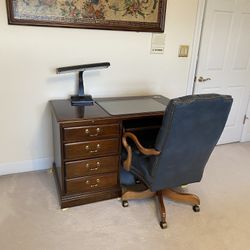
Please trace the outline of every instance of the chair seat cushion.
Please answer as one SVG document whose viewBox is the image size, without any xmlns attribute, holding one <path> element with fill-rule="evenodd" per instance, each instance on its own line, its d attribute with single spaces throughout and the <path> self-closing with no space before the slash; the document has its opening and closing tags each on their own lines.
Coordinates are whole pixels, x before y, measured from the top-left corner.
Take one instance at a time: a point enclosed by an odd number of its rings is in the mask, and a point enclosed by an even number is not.
<svg viewBox="0 0 250 250">
<path fill-rule="evenodd" d="M 120 169 L 119 174 L 120 172 L 120 184 L 123 186 L 131 186 L 135 184 L 135 177 L 132 173 L 127 171 L 121 166 Z"/>
<path fill-rule="evenodd" d="M 132 159 L 132 163 L 131 172 L 135 175 L 142 181 L 150 188 L 151 184 L 152 178 L 150 174 L 151 172 L 152 162 L 154 159 L 154 157 L 150 156 L 146 156 L 137 151 L 134 151 L 133 154 Z"/>
</svg>

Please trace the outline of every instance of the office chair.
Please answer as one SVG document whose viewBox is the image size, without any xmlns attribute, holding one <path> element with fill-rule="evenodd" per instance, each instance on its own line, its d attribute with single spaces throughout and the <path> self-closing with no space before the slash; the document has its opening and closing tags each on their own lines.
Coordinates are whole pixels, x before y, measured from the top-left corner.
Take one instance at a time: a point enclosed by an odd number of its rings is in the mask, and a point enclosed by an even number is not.
<svg viewBox="0 0 250 250">
<path fill-rule="evenodd" d="M 121 171 L 120 181 L 122 185 L 122 194 L 121 199 L 124 207 L 128 206 L 128 200 L 156 196 L 159 203 L 160 213 L 160 227 L 167 228 L 166 213 L 163 201 L 164 196 L 178 202 L 183 202 L 192 205 L 195 212 L 200 210 L 200 201 L 198 196 L 191 194 L 179 192 L 173 189 L 181 186 L 200 181 L 202 177 L 205 166 L 210 156 L 222 133 L 230 111 L 232 103 L 232 97 L 227 95 L 209 94 L 198 95 L 186 96 L 170 100 L 166 108 L 162 123 L 154 142 L 153 148 L 145 148 L 134 133 L 124 131 L 122 141 L 126 154 L 126 158 L 123 162 L 123 167 L 126 171 Z M 139 179 L 142 185 L 128 185 L 133 183 L 134 179 Z M 145 133 L 144 141 L 147 136 Z"/>
</svg>

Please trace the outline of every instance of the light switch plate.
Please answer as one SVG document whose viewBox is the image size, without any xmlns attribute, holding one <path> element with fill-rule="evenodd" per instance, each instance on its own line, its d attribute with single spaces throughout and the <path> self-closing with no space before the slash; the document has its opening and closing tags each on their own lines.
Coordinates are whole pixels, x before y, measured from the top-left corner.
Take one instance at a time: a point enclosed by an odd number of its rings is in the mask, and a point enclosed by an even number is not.
<svg viewBox="0 0 250 250">
<path fill-rule="evenodd" d="M 187 45 L 180 45 L 179 51 L 179 55 L 177 56 L 182 57 L 188 57 L 189 50 L 189 46 Z"/>
</svg>

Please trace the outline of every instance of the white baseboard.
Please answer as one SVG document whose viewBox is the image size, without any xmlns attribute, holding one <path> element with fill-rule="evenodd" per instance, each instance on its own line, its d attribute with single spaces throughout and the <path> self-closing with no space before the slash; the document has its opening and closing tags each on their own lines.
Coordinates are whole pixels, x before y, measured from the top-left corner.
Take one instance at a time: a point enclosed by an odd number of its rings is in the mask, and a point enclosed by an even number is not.
<svg viewBox="0 0 250 250">
<path fill-rule="evenodd" d="M 52 167 L 53 158 L 42 158 L 41 159 L 27 160 L 27 161 L 8 163 L 4 163 L 0 164 L 0 176 L 3 175 L 18 173 L 25 172 L 43 170 L 48 169 Z"/>
</svg>

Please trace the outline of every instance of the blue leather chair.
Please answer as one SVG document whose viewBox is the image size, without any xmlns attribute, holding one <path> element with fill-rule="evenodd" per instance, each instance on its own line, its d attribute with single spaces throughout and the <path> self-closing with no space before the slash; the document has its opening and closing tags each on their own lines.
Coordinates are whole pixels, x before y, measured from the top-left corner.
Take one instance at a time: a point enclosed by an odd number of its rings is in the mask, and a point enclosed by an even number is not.
<svg viewBox="0 0 250 250">
<path fill-rule="evenodd" d="M 223 130 L 229 114 L 233 100 L 231 96 L 214 94 L 205 94 L 203 95 L 196 95 L 186 96 L 170 100 L 165 112 L 162 124 L 154 143 L 153 148 L 144 148 L 139 141 L 135 134 L 128 132 L 124 132 L 122 140 L 123 145 L 127 154 L 123 166 L 126 171 L 121 171 L 120 181 L 123 186 L 122 199 L 123 206 L 128 206 L 128 199 L 144 198 L 157 195 L 160 207 L 161 220 L 160 224 L 162 228 L 167 228 L 165 207 L 163 201 L 163 195 L 175 201 L 181 201 L 192 205 L 194 211 L 199 212 L 200 199 L 197 196 L 190 194 L 178 192 L 171 189 L 184 185 L 201 181 L 205 166 L 212 152 L 220 137 Z M 131 191 L 127 183 L 133 181 L 134 177 L 138 178 L 147 189 L 141 189 L 134 185 Z"/>
</svg>

